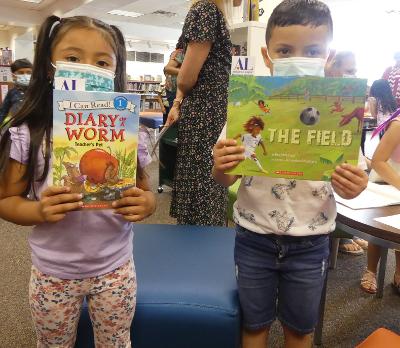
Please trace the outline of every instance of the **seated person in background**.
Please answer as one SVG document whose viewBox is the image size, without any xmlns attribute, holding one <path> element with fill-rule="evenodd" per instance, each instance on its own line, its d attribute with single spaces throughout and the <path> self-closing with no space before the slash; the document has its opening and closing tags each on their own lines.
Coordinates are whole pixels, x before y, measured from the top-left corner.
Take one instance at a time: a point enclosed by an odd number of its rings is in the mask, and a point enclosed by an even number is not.
<svg viewBox="0 0 400 348">
<path fill-rule="evenodd" d="M 350 51 L 342 51 L 336 53 L 332 58 L 328 60 L 325 68 L 325 72 L 327 77 L 356 77 L 356 62 L 354 53 Z M 354 239 L 349 239 L 341 238 L 339 246 L 339 252 L 355 255 L 359 255 L 363 254 L 363 249 L 367 249 L 369 243 L 364 240 L 357 237 L 352 238 Z M 363 149 L 363 141 L 361 146 Z"/>
<path fill-rule="evenodd" d="M 356 77 L 356 73 L 357 71 L 356 66 L 356 62 L 354 53 L 349 51 L 341 51 L 343 52 L 338 52 L 330 59 L 328 61 L 325 68 L 325 72 L 327 77 Z"/>
<path fill-rule="evenodd" d="M 0 126 L 3 122 L 7 122 L 9 118 L 11 118 L 19 109 L 23 101 L 25 92 L 29 84 L 31 76 L 32 70 L 32 64 L 29 60 L 25 59 L 17 59 L 11 66 L 11 70 L 13 75 L 13 79 L 16 87 L 12 89 L 8 92 L 0 109 Z"/>
<path fill-rule="evenodd" d="M 380 176 L 384 181 L 400 190 L 400 139 L 399 135 L 400 129 L 400 108 L 390 119 L 386 121 L 386 130 L 372 158 L 372 167 Z M 374 294 L 377 290 L 376 274 L 377 270 L 377 266 L 380 259 L 380 247 L 369 242 L 367 257 L 367 268 L 361 280 L 361 289 L 368 293 Z M 400 295 L 400 251 L 395 251 L 396 261 L 396 268 L 392 284 L 396 290 Z"/>
<path fill-rule="evenodd" d="M 383 79 L 373 81 L 370 91 L 370 98 L 368 99 L 369 107 L 372 116 L 376 118 L 378 126 L 385 122 L 397 108 L 396 101 L 392 94 L 389 82 Z M 384 130 L 380 132 L 380 138 L 383 138 Z"/>
<path fill-rule="evenodd" d="M 384 73 L 382 77 L 384 79 L 388 81 L 390 85 L 392 92 L 393 95 L 396 100 L 398 108 L 399 106 L 400 108 L 400 51 L 399 51 L 394 54 L 395 65 L 387 68 Z"/>
<path fill-rule="evenodd" d="M 180 37 L 177 42 L 176 49 L 171 53 L 169 62 L 167 64 L 164 68 L 164 73 L 166 77 L 165 90 L 166 88 L 166 95 L 169 105 L 167 110 L 164 116 L 164 125 L 167 117 L 168 116 L 169 110 L 173 104 L 174 99 L 176 98 L 177 86 L 177 77 L 184 58 L 183 49 L 183 39 L 184 38 Z"/>
</svg>

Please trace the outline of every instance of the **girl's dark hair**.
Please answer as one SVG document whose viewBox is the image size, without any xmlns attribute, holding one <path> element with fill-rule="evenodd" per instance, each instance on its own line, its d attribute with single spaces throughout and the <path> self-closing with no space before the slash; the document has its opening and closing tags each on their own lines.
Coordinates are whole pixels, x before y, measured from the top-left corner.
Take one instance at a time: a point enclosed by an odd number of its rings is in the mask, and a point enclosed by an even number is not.
<svg viewBox="0 0 400 348">
<path fill-rule="evenodd" d="M 30 135 L 29 154 L 26 166 L 26 171 L 22 180 L 26 180 L 28 184 L 23 195 L 27 196 L 34 187 L 34 182 L 43 183 L 48 174 L 51 154 L 51 137 L 53 114 L 53 78 L 54 70 L 51 64 L 51 57 L 52 51 L 68 30 L 75 28 L 91 28 L 99 29 L 115 52 L 117 62 L 115 76 L 115 91 L 124 92 L 126 88 L 126 55 L 125 44 L 122 33 L 115 27 L 93 18 L 82 16 L 78 16 L 60 19 L 56 16 L 50 16 L 45 20 L 40 29 L 35 50 L 35 55 L 31 80 L 21 108 L 1 130 L 0 149 L 0 175 L 4 175 L 8 167 L 11 142 L 9 128 L 16 127 L 26 124 L 29 129 Z M 37 167 L 39 152 L 42 143 L 45 165 L 42 173 L 37 173 Z"/>
<path fill-rule="evenodd" d="M 293 25 L 300 25 L 316 27 L 327 24 L 331 38 L 333 35 L 333 24 L 331 14 L 328 6 L 322 2 L 317 0 L 284 0 L 274 9 L 268 21 L 266 32 L 266 42 L 268 46 L 272 33 L 272 32 L 275 27 L 285 27 Z"/>
<path fill-rule="evenodd" d="M 377 101 L 380 105 L 382 109 L 383 113 L 393 113 L 397 108 L 397 104 L 395 99 L 393 96 L 392 91 L 389 84 L 387 80 L 383 79 L 378 80 L 374 81 L 370 89 L 370 96 L 375 97 Z"/>
<path fill-rule="evenodd" d="M 247 122 L 243 124 L 244 129 L 248 132 L 251 133 L 255 126 L 256 127 L 260 127 L 262 131 L 264 128 L 265 124 L 261 117 L 257 116 L 252 116 Z"/>
<path fill-rule="evenodd" d="M 176 45 L 176 49 L 183 49 L 184 47 L 184 39 L 183 35 L 181 35 L 178 40 Z"/>
</svg>

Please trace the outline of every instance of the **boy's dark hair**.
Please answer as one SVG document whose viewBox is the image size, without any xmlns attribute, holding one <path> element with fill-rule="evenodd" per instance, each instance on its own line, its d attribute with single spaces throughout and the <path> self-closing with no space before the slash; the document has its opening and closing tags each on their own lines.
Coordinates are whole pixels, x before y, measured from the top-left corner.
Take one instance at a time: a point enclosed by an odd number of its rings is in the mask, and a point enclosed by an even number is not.
<svg viewBox="0 0 400 348">
<path fill-rule="evenodd" d="M 264 128 L 265 124 L 261 117 L 257 116 L 252 116 L 247 122 L 243 124 L 244 129 L 248 132 L 251 133 L 255 126 L 256 127 L 260 127 L 262 131 Z"/>
<path fill-rule="evenodd" d="M 25 68 L 32 68 L 33 66 L 31 62 L 27 59 L 25 58 L 23 59 L 19 59 L 14 61 L 11 65 L 11 69 L 12 73 L 15 73 L 17 70 Z"/>
<path fill-rule="evenodd" d="M 54 69 L 51 64 L 51 52 L 69 29 L 76 28 L 88 28 L 100 30 L 104 37 L 113 49 L 116 56 L 115 91 L 123 93 L 126 89 L 126 52 L 125 43 L 122 33 L 117 27 L 111 26 L 99 20 L 84 16 L 75 16 L 62 19 L 54 15 L 47 18 L 41 26 L 37 41 L 31 81 L 20 109 L 10 121 L 2 127 L 0 143 L 0 176 L 5 174 L 8 165 L 11 143 L 9 128 L 27 124 L 30 134 L 29 155 L 23 180 L 27 181 L 27 186 L 23 196 L 29 195 L 30 190 L 34 188 L 34 182 L 43 183 L 49 173 L 51 150 L 51 135 L 53 120 L 53 75 Z M 37 167 L 39 152 L 42 143 L 45 163 L 42 173 L 37 174 Z M 36 193 L 33 192 L 36 199 Z"/>
<path fill-rule="evenodd" d="M 322 2 L 317 0 L 284 0 L 274 9 L 268 21 L 266 32 L 266 43 L 268 44 L 271 38 L 272 32 L 275 27 L 284 27 L 294 25 L 302 25 L 306 26 L 308 25 L 316 27 L 323 25 L 327 26 L 332 37 L 333 33 L 333 24 L 331 14 L 328 6 Z"/>
<path fill-rule="evenodd" d="M 374 97 L 380 105 L 384 113 L 393 113 L 397 108 L 397 104 L 395 99 L 393 96 L 392 91 L 389 84 L 387 80 L 383 79 L 378 80 L 374 81 L 370 89 L 370 96 Z"/>
</svg>

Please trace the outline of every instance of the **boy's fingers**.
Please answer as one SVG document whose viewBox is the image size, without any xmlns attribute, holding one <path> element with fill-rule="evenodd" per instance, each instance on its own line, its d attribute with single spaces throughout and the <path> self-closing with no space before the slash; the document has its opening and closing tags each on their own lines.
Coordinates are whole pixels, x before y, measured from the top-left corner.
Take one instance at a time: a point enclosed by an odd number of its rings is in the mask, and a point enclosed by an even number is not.
<svg viewBox="0 0 400 348">
<path fill-rule="evenodd" d="M 217 149 L 221 149 L 227 146 L 235 146 L 237 145 L 237 141 L 233 139 L 222 139 L 217 142 L 215 146 Z"/>
<path fill-rule="evenodd" d="M 125 215 L 139 215 L 143 214 L 143 207 L 139 206 L 131 206 L 127 207 L 122 207 L 114 210 L 115 215 L 116 214 Z"/>
</svg>

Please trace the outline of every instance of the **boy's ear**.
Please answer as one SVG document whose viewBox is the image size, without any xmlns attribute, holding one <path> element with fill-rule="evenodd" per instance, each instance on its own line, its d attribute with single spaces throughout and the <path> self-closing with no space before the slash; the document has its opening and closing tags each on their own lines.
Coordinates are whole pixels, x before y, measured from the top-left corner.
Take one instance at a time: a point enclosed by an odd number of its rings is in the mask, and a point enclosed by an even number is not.
<svg viewBox="0 0 400 348">
<path fill-rule="evenodd" d="M 266 67 L 268 67 L 272 76 L 272 63 L 270 58 L 268 54 L 268 50 L 266 46 L 265 47 L 261 47 L 261 53 L 263 57 L 264 62 Z"/>
</svg>

